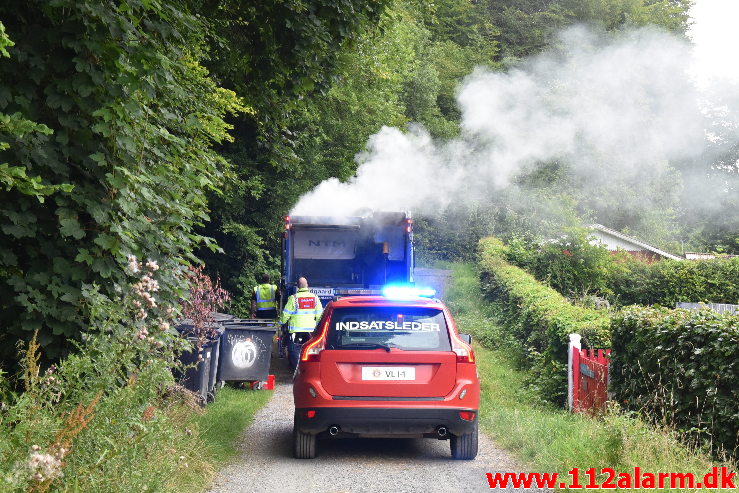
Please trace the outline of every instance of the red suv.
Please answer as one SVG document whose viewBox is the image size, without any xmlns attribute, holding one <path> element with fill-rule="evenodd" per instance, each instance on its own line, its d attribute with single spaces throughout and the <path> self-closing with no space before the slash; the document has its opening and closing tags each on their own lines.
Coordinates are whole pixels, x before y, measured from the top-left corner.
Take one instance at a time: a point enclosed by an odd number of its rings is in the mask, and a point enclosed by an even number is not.
<svg viewBox="0 0 739 493">
<path fill-rule="evenodd" d="M 293 438 L 295 458 L 315 458 L 317 438 L 343 436 L 423 437 L 450 440 L 452 458 L 472 460 L 478 453 L 478 435 L 479 381 L 469 335 L 458 333 L 449 311 L 440 301 L 422 298 L 400 300 L 379 296 L 352 296 L 331 302 L 327 307 L 312 338 L 303 345 L 298 366 L 295 372 L 293 389 L 295 408 Z"/>
</svg>

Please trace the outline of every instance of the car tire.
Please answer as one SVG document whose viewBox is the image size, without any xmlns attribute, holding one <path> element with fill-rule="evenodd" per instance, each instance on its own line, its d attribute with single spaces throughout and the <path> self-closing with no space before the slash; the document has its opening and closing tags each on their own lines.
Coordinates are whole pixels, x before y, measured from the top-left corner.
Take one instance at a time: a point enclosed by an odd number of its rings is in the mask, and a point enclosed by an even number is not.
<svg viewBox="0 0 739 493">
<path fill-rule="evenodd" d="M 293 454 L 296 459 L 312 459 L 316 457 L 316 444 L 317 436 L 309 433 L 303 433 L 294 426 L 293 433 Z"/>
<path fill-rule="evenodd" d="M 475 417 L 473 431 L 457 436 L 451 436 L 450 441 L 451 454 L 453 459 L 460 460 L 471 460 L 475 458 L 478 452 L 478 424 L 477 417 Z"/>
</svg>

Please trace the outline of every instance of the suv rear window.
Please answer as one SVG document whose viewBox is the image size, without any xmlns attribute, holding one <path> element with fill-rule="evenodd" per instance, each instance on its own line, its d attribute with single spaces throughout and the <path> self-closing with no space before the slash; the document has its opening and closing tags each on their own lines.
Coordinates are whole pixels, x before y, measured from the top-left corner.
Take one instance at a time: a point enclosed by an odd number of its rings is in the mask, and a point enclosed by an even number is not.
<svg viewBox="0 0 739 493">
<path fill-rule="evenodd" d="M 356 349 L 386 347 L 391 347 L 407 350 L 434 351 L 450 351 L 451 349 L 443 311 L 436 309 L 408 307 L 349 307 L 335 309 L 332 314 L 327 341 L 327 349 Z"/>
</svg>

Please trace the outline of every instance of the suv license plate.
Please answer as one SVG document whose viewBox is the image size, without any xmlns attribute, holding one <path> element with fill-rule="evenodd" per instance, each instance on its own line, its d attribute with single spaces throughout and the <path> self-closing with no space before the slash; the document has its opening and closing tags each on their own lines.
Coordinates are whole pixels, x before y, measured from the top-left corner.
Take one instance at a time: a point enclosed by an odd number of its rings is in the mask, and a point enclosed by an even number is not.
<svg viewBox="0 0 739 493">
<path fill-rule="evenodd" d="M 415 380 L 415 367 L 362 367 L 362 380 Z"/>
</svg>

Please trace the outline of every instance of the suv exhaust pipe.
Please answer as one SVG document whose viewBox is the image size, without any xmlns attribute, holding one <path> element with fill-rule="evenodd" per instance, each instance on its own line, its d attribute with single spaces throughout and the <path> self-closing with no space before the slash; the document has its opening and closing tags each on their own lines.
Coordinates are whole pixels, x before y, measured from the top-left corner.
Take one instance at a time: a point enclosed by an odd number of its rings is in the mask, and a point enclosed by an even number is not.
<svg viewBox="0 0 739 493">
<path fill-rule="evenodd" d="M 335 436 L 338 435 L 339 431 L 339 428 L 336 426 L 331 426 L 328 431 L 331 436 Z"/>
<path fill-rule="evenodd" d="M 439 438 L 443 438 L 447 436 L 448 432 L 447 428 L 443 426 L 439 426 L 436 431 Z"/>
</svg>

